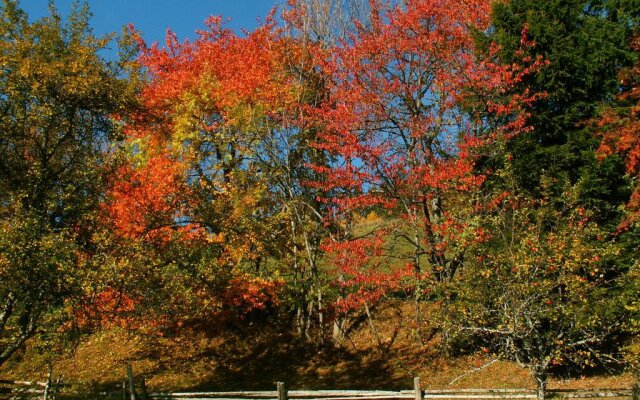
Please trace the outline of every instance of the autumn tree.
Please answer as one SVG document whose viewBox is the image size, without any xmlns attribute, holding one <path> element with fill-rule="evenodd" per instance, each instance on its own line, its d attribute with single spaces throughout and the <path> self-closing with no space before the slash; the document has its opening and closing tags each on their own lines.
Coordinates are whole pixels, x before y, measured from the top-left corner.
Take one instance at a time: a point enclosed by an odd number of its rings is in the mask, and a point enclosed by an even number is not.
<svg viewBox="0 0 640 400">
<path fill-rule="evenodd" d="M 452 280 L 463 265 L 466 243 L 476 235 L 465 220 L 473 210 L 470 194 L 485 178 L 474 171 L 476 156 L 497 139 L 516 135 L 525 129 L 526 123 L 520 108 L 536 95 L 528 93 L 506 96 L 512 85 L 542 61 L 532 58 L 527 67 L 503 67 L 492 62 L 490 58 L 480 59 L 474 49 L 473 28 L 483 30 L 489 26 L 489 7 L 487 2 L 446 3 L 421 0 L 386 9 L 373 3 L 370 29 L 362 29 L 334 49 L 331 58 L 322 66 L 330 78 L 330 97 L 316 115 L 326 123 L 315 146 L 333 155 L 335 162 L 329 166 L 316 166 L 316 170 L 326 176 L 320 185 L 334 193 L 330 201 L 334 216 L 346 230 L 344 235 L 326 244 L 326 250 L 339 268 L 345 295 L 343 303 L 359 309 L 378 300 L 387 290 L 396 290 L 398 279 L 412 278 L 416 302 L 424 296 L 427 282 L 442 282 Z M 371 224 L 358 223 L 373 210 L 383 216 L 385 221 Z M 524 36 L 522 44 L 529 44 Z"/>
<path fill-rule="evenodd" d="M 498 354 L 528 364 L 542 392 L 550 366 L 579 369 L 594 364 L 621 363 L 619 347 L 610 343 L 622 342 L 628 328 L 629 309 L 634 303 L 634 249 L 637 236 L 612 234 L 623 217 L 622 205 L 629 200 L 630 186 L 620 158 L 611 157 L 600 163 L 595 156 L 601 138 L 588 120 L 620 90 L 619 69 L 633 60 L 628 42 L 639 11 L 635 2 L 546 2 L 512 1 L 494 4 L 492 12 L 493 29 L 482 35 L 491 45 L 500 44 L 495 60 L 510 65 L 521 61 L 520 34 L 524 27 L 533 45 L 524 50 L 529 57 L 540 56 L 549 61 L 544 67 L 521 80 L 513 89 L 519 92 L 526 89 L 545 93 L 529 106 L 531 132 L 507 140 L 502 148 L 476 166 L 480 170 L 493 169 L 482 194 L 485 204 L 502 205 L 484 215 L 478 223 L 492 233 L 481 246 L 483 253 L 467 259 L 468 268 L 455 296 L 463 292 L 466 284 L 472 293 L 468 301 L 479 301 L 477 309 L 468 303 L 464 312 L 458 315 L 458 327 L 469 337 L 489 341 Z M 564 258 L 581 260 L 581 269 L 568 262 L 556 263 Z M 465 280 L 469 275 L 481 282 L 479 286 Z M 489 292 L 481 294 L 482 286 L 490 283 Z M 538 273 L 549 270 L 564 272 L 558 274 Z M 549 296 L 547 307 L 540 296 Z M 590 269 L 598 273 L 586 276 Z M 529 275 L 519 275 L 524 268 Z"/>
<path fill-rule="evenodd" d="M 284 271 L 292 276 L 288 283 L 288 291 L 291 295 L 298 334 L 303 337 L 312 338 L 311 328 L 318 327 L 319 339 L 323 340 L 323 332 L 327 299 L 323 299 L 327 278 L 319 268 L 323 253 L 320 245 L 331 229 L 323 219 L 327 206 L 319 199 L 327 194 L 306 184 L 319 178 L 310 167 L 311 164 L 326 163 L 325 155 L 311 146 L 317 134 L 318 127 L 306 108 L 319 102 L 324 92 L 323 81 L 313 69 L 317 64 L 314 60 L 313 51 L 323 51 L 312 43 L 302 46 L 292 42 L 291 50 L 297 49 L 298 55 L 290 54 L 286 60 L 294 78 L 300 85 L 295 103 L 274 118 L 274 125 L 257 148 L 256 157 L 267 178 L 267 184 L 280 211 L 276 217 L 287 227 L 277 241 L 271 254 Z"/>
<path fill-rule="evenodd" d="M 269 186 L 283 212 L 278 217 L 290 226 L 286 236 L 280 236 L 278 261 L 292 276 L 287 285 L 292 298 L 298 334 L 307 338 L 315 337 L 323 342 L 325 327 L 330 320 L 332 301 L 329 286 L 332 276 L 319 267 L 324 253 L 321 243 L 328 237 L 340 229 L 337 225 L 328 223 L 326 217 L 328 207 L 325 200 L 333 194 L 315 185 L 308 184 L 324 179 L 310 166 L 315 165 L 328 165 L 331 157 L 328 153 L 313 146 L 324 122 L 313 117 L 315 110 L 325 99 L 327 94 L 326 77 L 319 66 L 328 54 L 330 48 L 350 32 L 354 31 L 359 23 L 366 24 L 368 20 L 368 7 L 365 1 L 353 1 L 313 0 L 309 1 L 291 1 L 283 11 L 283 34 L 286 39 L 285 50 L 280 61 L 295 86 L 293 102 L 286 108 L 271 116 L 273 123 L 271 130 L 259 146 L 256 153 L 263 171 L 267 171 Z M 312 333 L 310 328 L 316 328 L 318 335 Z"/>
<path fill-rule="evenodd" d="M 545 93 L 529 105 L 531 132 L 510 138 L 475 165 L 478 171 L 494 170 L 479 193 L 481 207 L 475 221 L 487 234 L 472 244 L 465 262 L 465 274 L 448 287 L 443 315 L 450 322 L 452 335 L 469 347 L 484 346 L 499 355 L 529 366 L 542 397 L 550 368 L 583 368 L 595 365 L 622 364 L 620 345 L 628 331 L 628 322 L 636 291 L 631 240 L 611 235 L 621 217 L 620 206 L 628 200 L 629 186 L 620 160 L 613 157 L 603 162 L 596 161 L 595 151 L 600 140 L 594 129 L 587 122 L 604 102 L 610 101 L 619 88 L 618 69 L 632 60 L 627 41 L 638 11 L 632 2 L 546 2 L 512 1 L 493 4 L 492 29 L 476 35 L 486 40 L 483 48 L 488 51 L 499 45 L 495 60 L 509 66 L 531 57 L 543 57 L 547 64 L 516 83 L 514 92 L 528 90 Z M 520 45 L 523 28 L 532 44 L 523 50 Z"/>
<path fill-rule="evenodd" d="M 0 91 L 0 106 L 2 110 L 0 140 L 0 365 L 4 362 L 30 338 L 59 328 L 66 315 L 63 311 L 71 298 L 82 295 L 83 264 L 90 255 L 92 233 L 96 225 L 95 214 L 103 188 L 105 165 L 102 157 L 111 139 L 119 130 L 108 115 L 122 110 L 134 88 L 122 77 L 122 68 L 127 62 L 108 63 L 97 54 L 109 44 L 111 37 L 97 38 L 92 35 L 88 24 L 89 12 L 86 6 L 76 6 L 65 23 L 53 7 L 49 17 L 31 23 L 15 1 L 7 0 L 2 3 L 0 26 Z"/>
<path fill-rule="evenodd" d="M 483 214 L 477 223 L 488 231 L 484 238 L 470 245 L 463 274 L 444 288 L 445 300 L 441 315 L 449 335 L 450 346 L 462 349 L 484 349 L 499 358 L 515 361 L 520 365 L 528 367 L 538 387 L 538 398 L 543 398 L 548 377 L 552 368 L 583 369 L 596 366 L 619 366 L 624 364 L 621 344 L 627 336 L 632 307 L 637 301 L 637 275 L 630 270 L 622 271 L 617 264 L 623 246 L 608 239 L 608 231 L 597 223 L 590 212 L 579 204 L 579 194 L 571 193 L 566 200 L 570 207 L 558 211 L 550 198 L 554 188 L 546 189 L 548 195 L 539 201 L 518 194 L 512 158 L 506 155 L 505 168 L 497 173 L 513 185 L 510 190 L 486 200 Z"/>
<path fill-rule="evenodd" d="M 168 34 L 165 48 L 155 45 L 148 47 L 140 40 L 140 62 L 148 72 L 149 81 L 141 95 L 145 110 L 132 118 L 126 129 L 125 164 L 111 187 L 105 207 L 113 221 L 115 232 L 125 239 L 146 241 L 157 249 L 181 243 L 183 256 L 199 248 L 207 254 L 203 260 L 193 256 L 166 262 L 192 277 L 195 287 L 202 287 L 202 307 L 214 312 L 246 296 L 246 308 L 265 308 L 265 302 L 249 293 L 264 290 L 266 299 L 274 294 L 273 288 L 281 281 L 278 275 L 290 273 L 289 261 L 293 261 L 296 277 L 302 259 L 313 270 L 318 257 L 316 236 L 322 232 L 314 202 L 299 182 L 306 179 L 304 165 L 313 155 L 305 144 L 308 133 L 300 104 L 314 101 L 314 80 L 304 63 L 309 55 L 297 49 L 293 40 L 285 38 L 271 17 L 259 28 L 245 37 L 238 36 L 224 26 L 220 17 L 211 17 L 195 41 L 179 42 L 173 34 Z"/>
</svg>

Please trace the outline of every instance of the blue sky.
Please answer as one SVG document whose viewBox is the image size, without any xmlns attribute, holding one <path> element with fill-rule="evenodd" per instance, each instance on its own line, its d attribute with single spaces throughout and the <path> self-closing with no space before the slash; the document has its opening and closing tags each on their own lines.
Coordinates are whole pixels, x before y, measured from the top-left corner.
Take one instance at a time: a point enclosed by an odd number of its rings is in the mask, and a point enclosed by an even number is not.
<svg viewBox="0 0 640 400">
<path fill-rule="evenodd" d="M 93 16 L 91 23 L 95 33 L 99 35 L 121 30 L 122 25 L 133 23 L 149 44 L 155 41 L 164 43 L 166 29 L 170 28 L 177 34 L 180 39 L 195 37 L 195 30 L 203 28 L 203 22 L 209 15 L 221 15 L 232 19 L 227 26 L 239 32 L 242 28 L 251 30 L 257 26 L 257 17 L 264 18 L 275 5 L 282 4 L 284 0 L 88 0 Z M 48 15 L 48 0 L 20 0 L 20 5 L 29 15 L 32 20 Z M 55 0 L 55 5 L 62 15 L 67 15 L 71 7 L 72 0 Z"/>
</svg>

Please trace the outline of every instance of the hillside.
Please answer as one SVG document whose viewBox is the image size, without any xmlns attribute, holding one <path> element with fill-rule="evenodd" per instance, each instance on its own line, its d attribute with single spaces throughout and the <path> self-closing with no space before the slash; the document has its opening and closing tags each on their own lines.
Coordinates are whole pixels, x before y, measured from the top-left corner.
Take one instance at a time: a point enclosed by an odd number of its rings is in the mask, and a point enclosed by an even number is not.
<svg viewBox="0 0 640 400">
<path fill-rule="evenodd" d="M 214 332 L 201 329 L 185 329 L 170 336 L 148 335 L 117 329 L 106 330 L 82 339 L 74 353 L 58 358 L 54 366 L 54 376 L 61 375 L 65 381 L 86 385 L 111 386 L 124 380 L 126 363 L 131 362 L 136 375 L 144 375 L 151 390 L 213 390 L 272 389 L 277 381 L 285 381 L 291 388 L 324 389 L 411 389 L 413 377 L 418 375 L 426 388 L 509 388 L 536 387 L 527 370 L 509 362 L 499 361 L 482 368 L 494 359 L 490 355 L 481 353 L 447 358 L 439 352 L 437 336 L 423 347 L 418 345 L 406 319 L 397 311 L 407 307 L 395 302 L 380 308 L 375 315 L 375 323 L 384 343 L 390 346 L 382 352 L 376 349 L 367 324 L 361 325 L 341 347 L 329 345 L 318 347 L 300 340 L 272 325 L 248 326 L 241 329 Z M 632 373 L 613 374 L 601 371 L 581 376 L 554 376 L 549 383 L 549 388 L 630 387 L 635 383 Z M 45 379 L 47 372 L 46 357 L 31 348 L 0 369 L 0 379 Z"/>
</svg>

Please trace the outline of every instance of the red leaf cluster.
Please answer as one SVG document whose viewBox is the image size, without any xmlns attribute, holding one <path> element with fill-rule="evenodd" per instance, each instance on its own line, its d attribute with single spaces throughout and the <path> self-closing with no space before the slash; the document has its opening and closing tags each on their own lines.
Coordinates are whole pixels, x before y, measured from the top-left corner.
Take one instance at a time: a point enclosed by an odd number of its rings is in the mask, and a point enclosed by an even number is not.
<svg viewBox="0 0 640 400">
<path fill-rule="evenodd" d="M 625 161 L 627 173 L 637 181 L 640 175 L 640 60 L 631 68 L 624 71 L 621 76 L 621 82 L 625 89 L 619 96 L 619 100 L 625 106 L 615 110 L 606 110 L 598 122 L 599 127 L 604 131 L 602 141 L 598 150 L 598 156 L 603 157 L 618 153 Z M 628 204 L 629 218 L 618 227 L 622 230 L 628 229 L 629 225 L 640 218 L 640 189 L 636 187 Z M 640 52 L 640 34 L 633 38 L 632 47 L 636 52 Z"/>
</svg>

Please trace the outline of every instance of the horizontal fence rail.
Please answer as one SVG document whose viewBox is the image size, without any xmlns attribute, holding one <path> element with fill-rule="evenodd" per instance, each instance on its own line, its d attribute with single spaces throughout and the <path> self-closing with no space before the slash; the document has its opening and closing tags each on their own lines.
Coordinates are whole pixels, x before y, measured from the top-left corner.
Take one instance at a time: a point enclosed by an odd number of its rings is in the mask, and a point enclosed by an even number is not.
<svg viewBox="0 0 640 400">
<path fill-rule="evenodd" d="M 156 400 L 182 399 L 187 400 L 398 400 L 465 399 L 469 400 L 534 399 L 591 399 L 600 398 L 640 400 L 640 384 L 636 384 L 633 388 L 573 389 L 548 389 L 543 392 L 533 389 L 422 389 L 418 378 L 414 378 L 414 389 L 397 391 L 381 390 L 287 390 L 283 382 L 277 382 L 276 390 L 266 391 L 229 391 L 173 392 L 147 392 L 144 378 L 135 378 L 130 364 L 127 368 L 127 378 L 111 390 L 107 386 L 100 391 L 80 392 L 76 389 L 66 390 L 72 385 L 61 383 L 60 378 L 54 383 L 51 378 L 46 382 L 0 380 L 0 399 L 39 399 L 50 400 L 59 398 L 63 399 L 88 398 L 95 399 Z"/>
<path fill-rule="evenodd" d="M 0 399 L 19 399 L 38 398 L 42 399 L 47 388 L 47 382 L 23 381 L 0 380 Z"/>
<path fill-rule="evenodd" d="M 277 382 L 277 390 L 271 391 L 191 392 L 157 393 L 150 393 L 147 398 L 152 399 L 229 400 L 289 400 L 293 399 L 310 400 L 394 400 L 463 399 L 473 400 L 510 399 L 538 399 L 542 398 L 573 399 L 614 398 L 640 400 L 640 385 L 636 385 L 631 389 L 626 388 L 606 389 L 550 389 L 541 393 L 535 389 L 431 389 L 423 390 L 420 386 L 420 379 L 415 377 L 413 390 L 390 391 L 378 390 L 286 390 L 283 382 Z"/>
<path fill-rule="evenodd" d="M 287 391 L 286 399 L 323 400 L 373 400 L 384 399 L 388 400 L 401 399 L 416 399 L 414 391 L 359 391 L 355 390 L 327 391 L 320 390 L 318 391 Z M 451 390 L 422 390 L 422 399 L 535 399 L 538 395 L 537 390 L 531 389 L 453 389 Z M 277 391 L 237 391 L 235 392 L 195 392 L 149 393 L 149 399 L 182 399 L 251 400 L 280 400 Z M 614 397 L 619 398 L 631 398 L 633 394 L 633 389 L 619 389 L 561 390 L 551 389 L 546 391 L 546 398 L 566 398 L 581 399 Z"/>
<path fill-rule="evenodd" d="M 22 400 L 33 399 L 56 400 L 60 387 L 66 386 L 60 383 L 60 378 L 54 382 L 51 379 L 50 375 L 47 382 L 16 380 L 12 380 L 0 379 L 0 399 Z"/>
</svg>

